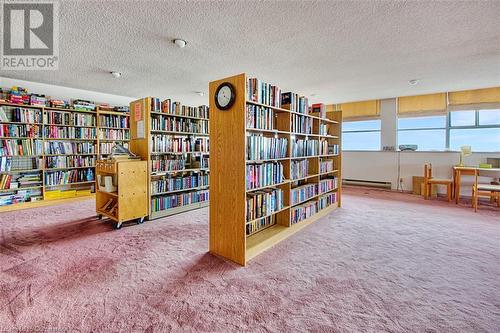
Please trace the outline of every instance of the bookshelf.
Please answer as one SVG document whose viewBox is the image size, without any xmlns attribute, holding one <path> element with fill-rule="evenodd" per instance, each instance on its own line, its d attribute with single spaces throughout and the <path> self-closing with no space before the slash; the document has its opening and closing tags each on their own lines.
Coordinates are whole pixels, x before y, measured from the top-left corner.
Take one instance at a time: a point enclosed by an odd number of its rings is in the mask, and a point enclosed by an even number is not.
<svg viewBox="0 0 500 333">
<path fill-rule="evenodd" d="M 98 142 L 98 159 L 103 159 L 108 157 L 114 144 L 117 143 L 122 145 L 127 149 L 130 138 L 130 123 L 129 125 L 130 118 L 129 113 L 119 112 L 109 110 L 98 105 L 97 110 Z"/>
<path fill-rule="evenodd" d="M 204 106 L 196 107 L 185 106 L 167 99 L 161 103 L 159 99 L 152 97 L 147 97 L 130 103 L 130 148 L 133 153 L 148 161 L 148 175 L 149 219 L 154 219 L 208 206 L 208 193 L 209 132 L 208 107 Z"/>
<path fill-rule="evenodd" d="M 95 188 L 95 164 L 99 156 L 99 142 L 112 142 L 106 136 L 107 132 L 99 127 L 99 114 L 107 114 L 128 119 L 128 114 L 110 111 L 64 108 L 6 103 L 0 101 L 0 212 L 46 205 L 49 201 L 54 203 L 64 199 L 73 199 L 92 196 Z M 105 134 L 99 137 L 100 132 Z"/>
<path fill-rule="evenodd" d="M 243 265 L 264 251 L 339 207 L 341 203 L 341 111 L 327 112 L 325 106 L 314 105 L 313 111 L 320 107 L 322 112 L 308 112 L 307 99 L 291 93 L 282 93 L 278 87 L 250 79 L 244 74 L 211 82 L 209 86 L 211 116 L 210 127 L 210 136 L 212 147 L 210 172 L 210 252 Z M 233 85 L 235 93 L 235 103 L 227 110 L 219 110 L 214 101 L 216 90 L 221 84 L 227 82 Z M 260 90 L 265 98 L 256 98 L 255 90 Z"/>
</svg>

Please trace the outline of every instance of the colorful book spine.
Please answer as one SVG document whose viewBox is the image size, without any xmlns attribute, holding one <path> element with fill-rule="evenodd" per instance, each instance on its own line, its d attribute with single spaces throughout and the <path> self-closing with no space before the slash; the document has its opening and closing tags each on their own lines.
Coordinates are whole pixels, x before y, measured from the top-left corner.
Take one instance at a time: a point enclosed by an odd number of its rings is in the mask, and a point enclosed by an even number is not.
<svg viewBox="0 0 500 333">
<path fill-rule="evenodd" d="M 308 134 L 312 134 L 313 120 L 313 118 L 308 117 L 295 114 L 291 114 L 291 132 L 295 133 Z"/>
<path fill-rule="evenodd" d="M 332 178 L 324 179 L 319 182 L 318 185 L 319 194 L 325 193 L 333 190 L 337 188 L 338 184 L 337 176 Z"/>
<path fill-rule="evenodd" d="M 92 168 L 87 169 L 76 170 L 62 171 L 57 171 L 49 172 L 51 171 L 45 173 L 45 185 L 48 186 L 64 185 L 73 183 L 94 181 L 94 172 Z"/>
<path fill-rule="evenodd" d="M 249 78 L 246 84 L 247 100 L 275 107 L 281 107 L 281 98 L 282 90 L 277 86 L 262 82 L 262 81 L 256 78 Z"/>
<path fill-rule="evenodd" d="M 17 140 L 11 139 L 6 140 L 0 140 L 0 156 L 19 156 L 38 155 L 42 155 L 42 146 L 43 140 L 21 139 Z"/>
<path fill-rule="evenodd" d="M 130 140 L 130 132 L 117 129 L 100 128 L 99 131 L 99 139 L 110 140 Z"/>
<path fill-rule="evenodd" d="M 99 145 L 99 153 L 101 154 L 105 154 L 105 155 L 113 153 L 112 152 L 112 150 L 115 144 L 111 142 L 100 142 Z M 128 148 L 128 144 L 129 143 L 125 142 L 120 143 L 126 148 Z"/>
<path fill-rule="evenodd" d="M 292 208 L 290 212 L 291 214 L 290 219 L 291 217 L 291 221 L 290 221 L 292 225 L 304 220 L 310 217 L 318 212 L 318 206 L 316 201 L 312 201 Z"/>
<path fill-rule="evenodd" d="M 290 169 L 290 177 L 292 180 L 307 177 L 309 174 L 309 160 L 305 159 L 304 160 L 292 161 L 291 160 Z"/>
<path fill-rule="evenodd" d="M 129 117 L 128 117 L 124 115 L 109 115 L 105 114 L 107 115 L 99 115 L 99 122 L 101 127 L 108 127 L 120 129 L 128 129 L 130 124 L 129 123 Z"/>
<path fill-rule="evenodd" d="M 336 193 L 330 193 L 322 196 L 318 198 L 317 204 L 318 210 L 319 211 L 326 208 L 331 205 L 337 202 L 337 195 L 339 195 L 335 192 Z"/>
<path fill-rule="evenodd" d="M 46 156 L 45 159 L 45 168 L 49 169 L 52 168 L 61 168 L 82 167 L 94 167 L 96 159 L 95 156 Z"/>
<path fill-rule="evenodd" d="M 176 171 L 185 169 L 186 165 L 186 160 L 184 159 L 172 159 L 166 156 L 163 156 L 160 155 L 156 156 L 152 156 L 151 158 L 151 162 L 152 172 L 157 172 Z"/>
<path fill-rule="evenodd" d="M 300 157 L 313 156 L 318 155 L 319 148 L 319 144 L 318 140 L 306 140 L 296 139 L 296 140 L 292 142 L 292 157 Z"/>
<path fill-rule="evenodd" d="M 330 172 L 334 170 L 334 161 L 332 160 L 324 160 L 320 161 L 320 173 L 325 173 Z"/>
<path fill-rule="evenodd" d="M 42 126 L 37 125 L 25 124 L 20 125 L 16 124 L 2 124 L 0 127 L 0 137 L 14 137 L 12 138 L 18 137 L 18 138 L 22 137 L 26 137 L 33 138 L 42 136 Z"/>
<path fill-rule="evenodd" d="M 247 118 L 246 119 L 246 127 L 250 129 L 254 129 L 273 130 L 275 129 L 275 117 L 274 110 L 270 108 L 249 104 L 247 104 L 246 109 Z"/>
<path fill-rule="evenodd" d="M 307 200 L 317 195 L 318 193 L 318 189 L 317 184 L 306 184 L 301 186 L 291 189 L 290 193 L 290 197 L 291 205 L 294 205 Z"/>
<path fill-rule="evenodd" d="M 260 164 L 248 164 L 246 167 L 246 178 L 247 190 L 263 187 L 281 183 L 284 181 L 284 168 L 282 163 L 264 163 Z"/>
<path fill-rule="evenodd" d="M 249 236 L 253 234 L 266 228 L 276 224 L 276 215 L 272 215 L 264 218 L 262 218 L 246 223 L 246 235 Z"/>
<path fill-rule="evenodd" d="M 265 190 L 256 192 L 248 193 L 246 203 L 246 217 L 247 221 L 251 221 L 259 218 L 268 216 L 282 209 L 283 207 L 283 191 L 280 189 L 267 189 Z"/>
<path fill-rule="evenodd" d="M 185 132 L 186 133 L 209 134 L 209 125 L 208 121 L 204 120 L 197 120 L 180 118 L 173 118 L 160 116 L 156 115 L 152 115 L 151 120 L 151 126 L 153 131 Z"/>
<path fill-rule="evenodd" d="M 323 155 L 338 155 L 339 153 L 339 145 L 337 144 L 331 144 L 326 140 L 322 140 L 320 146 L 320 154 Z"/>
<path fill-rule="evenodd" d="M 71 142 L 51 141 L 49 142 L 45 141 L 45 155 L 63 155 L 68 154 L 66 155 L 77 154 L 95 154 L 96 148 L 95 143 L 87 142 Z"/>
<path fill-rule="evenodd" d="M 34 124 L 35 123 L 42 123 L 43 119 L 42 112 L 41 110 L 37 110 L 26 108 L 15 108 L 11 110 L 11 121 L 14 122 L 21 122 Z"/>
<path fill-rule="evenodd" d="M 44 132 L 45 138 L 68 139 L 87 139 L 92 140 L 96 138 L 96 128 L 80 127 L 73 127 L 52 125 L 50 126 L 44 126 Z"/>
<path fill-rule="evenodd" d="M 170 135 L 152 135 L 152 153 L 168 153 L 197 152 L 208 153 L 209 145 L 209 138 L 195 138 L 197 139 L 189 138 L 177 138 Z"/>
<path fill-rule="evenodd" d="M 151 182 L 151 195 L 160 194 L 173 191 L 189 189 L 208 186 L 209 182 L 209 176 L 206 174 L 193 174 L 193 175 L 181 177 L 166 177 L 162 179 L 155 180 Z"/>
<path fill-rule="evenodd" d="M 308 98 L 303 96 L 299 96 L 298 94 L 291 92 L 286 92 L 281 95 L 282 108 L 287 109 L 293 112 L 304 114 L 309 114 L 309 105 Z"/>
<path fill-rule="evenodd" d="M 168 209 L 185 206 L 197 203 L 205 202 L 209 200 L 209 190 L 201 190 L 199 191 L 170 195 L 163 196 L 159 196 L 152 198 L 151 203 L 151 208 L 152 212 L 156 212 Z"/>
</svg>

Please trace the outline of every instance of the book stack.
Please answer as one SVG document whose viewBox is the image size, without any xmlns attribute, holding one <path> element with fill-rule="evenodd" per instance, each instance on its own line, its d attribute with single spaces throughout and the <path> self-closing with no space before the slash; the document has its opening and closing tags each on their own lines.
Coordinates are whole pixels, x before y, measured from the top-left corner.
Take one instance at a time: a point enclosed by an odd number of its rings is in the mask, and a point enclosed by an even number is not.
<svg viewBox="0 0 500 333">
<path fill-rule="evenodd" d="M 0 140 L 0 156 L 19 156 L 42 155 L 42 140 L 22 139 L 16 140 L 11 139 L 7 140 Z"/>
<path fill-rule="evenodd" d="M 204 120 L 184 119 L 185 118 L 180 119 L 174 118 L 164 117 L 153 115 L 151 119 L 151 125 L 153 131 L 161 131 L 180 132 L 193 133 L 204 134 L 208 134 L 208 121 Z"/>
<path fill-rule="evenodd" d="M 188 192 L 190 193 L 177 194 L 166 196 L 153 197 L 151 200 L 151 208 L 152 212 L 156 212 L 168 209 L 190 205 L 192 204 L 204 202 L 209 200 L 209 190 L 200 190 L 202 191 Z"/>
<path fill-rule="evenodd" d="M 313 118 L 303 116 L 295 114 L 291 114 L 291 132 L 295 133 L 308 134 L 312 134 L 313 120 Z"/>
<path fill-rule="evenodd" d="M 42 137 L 42 126 L 37 125 L 25 124 L 20 125 L 14 124 L 4 124 L 0 126 L 0 137 L 28 137 L 32 138 L 37 137 Z"/>
<path fill-rule="evenodd" d="M 38 201 L 43 198 L 42 193 L 42 189 L 40 188 L 38 189 L 33 189 L 17 190 L 6 192 L 0 193 L 0 206 L 12 205 L 13 204 L 32 201 Z"/>
<path fill-rule="evenodd" d="M 332 177 L 334 178 L 329 178 L 321 180 L 318 184 L 319 195 L 320 194 L 327 192 L 328 192 L 337 188 L 337 177 Z"/>
<path fill-rule="evenodd" d="M 270 215 L 275 212 L 281 210 L 283 207 L 283 191 L 280 189 L 267 189 L 262 191 L 254 192 L 247 194 L 246 207 L 246 217 L 247 221 L 251 221 L 256 219 Z"/>
<path fill-rule="evenodd" d="M 290 177 L 292 180 L 307 177 L 309 174 L 309 160 L 305 159 L 303 160 L 291 161 L 290 170 Z"/>
<path fill-rule="evenodd" d="M 84 167 L 95 167 L 95 156 L 45 156 L 46 161 L 45 166 L 47 168 L 63 168 Z"/>
<path fill-rule="evenodd" d="M 168 192 L 186 189 L 190 189 L 200 187 L 208 186 L 209 179 L 207 174 L 199 174 L 193 174 L 189 176 L 179 177 L 167 177 L 157 180 L 151 181 L 151 191 L 152 195 L 157 194 L 162 194 Z"/>
<path fill-rule="evenodd" d="M 265 83 L 256 78 L 249 78 L 246 83 L 247 99 L 249 101 L 255 102 L 268 105 L 275 107 L 281 107 L 281 100 L 282 90 L 277 86 Z"/>
<path fill-rule="evenodd" d="M 318 198 L 317 205 L 318 211 L 328 207 L 329 206 L 337 202 L 337 194 L 336 192 L 334 193 L 330 193 L 322 196 Z"/>
<path fill-rule="evenodd" d="M 246 182 L 248 190 L 281 183 L 284 181 L 284 168 L 282 163 L 263 163 L 261 164 L 251 164 L 246 166 Z"/>
<path fill-rule="evenodd" d="M 321 160 L 320 163 L 320 173 L 325 173 L 330 172 L 334 170 L 334 161 L 332 160 Z"/>
<path fill-rule="evenodd" d="M 290 214 L 291 214 L 290 221 L 292 225 L 304 220 L 318 212 L 318 208 L 317 201 L 311 201 L 293 208 L 291 209 Z"/>
<path fill-rule="evenodd" d="M 319 148 L 319 144 L 318 140 L 306 140 L 296 139 L 296 140 L 292 142 L 292 157 L 301 157 L 317 155 L 318 153 Z"/>
<path fill-rule="evenodd" d="M 45 155 L 63 155 L 68 154 L 66 155 L 79 154 L 95 154 L 95 144 L 88 142 L 65 142 L 52 141 L 48 142 L 44 142 L 45 146 Z"/>
<path fill-rule="evenodd" d="M 30 100 L 29 104 L 31 105 L 38 106 L 46 106 L 47 100 L 45 96 L 46 95 L 37 94 L 33 94 L 33 92 L 30 96 Z"/>
<path fill-rule="evenodd" d="M 266 217 L 262 218 L 246 223 L 246 235 L 249 236 L 257 232 L 275 224 L 276 224 L 276 215 Z"/>
<path fill-rule="evenodd" d="M 247 160 L 253 160 L 276 159 L 285 158 L 286 156 L 288 145 L 288 139 L 284 138 L 273 138 L 261 136 L 253 135 L 247 136 Z"/>
<path fill-rule="evenodd" d="M 246 121 L 246 127 L 250 129 L 254 129 L 275 130 L 275 117 L 273 109 L 265 107 L 255 105 L 251 104 L 247 104 L 246 109 L 247 116 Z"/>
<path fill-rule="evenodd" d="M 304 114 L 308 114 L 309 110 L 308 98 L 303 96 L 298 97 L 300 96 L 298 94 L 291 92 L 286 92 L 281 95 L 281 100 L 282 108 L 287 109 L 293 112 Z"/>
<path fill-rule="evenodd" d="M 62 171 L 46 172 L 45 175 L 45 185 L 50 186 L 70 184 L 72 183 L 89 182 L 94 181 L 94 171 L 91 167 L 87 169 L 77 170 Z"/>
<path fill-rule="evenodd" d="M 167 156 L 156 155 L 151 157 L 151 165 L 153 173 L 157 172 L 174 171 L 181 170 L 185 169 L 186 165 L 186 159 L 172 159 Z"/>
<path fill-rule="evenodd" d="M 294 188 L 292 188 L 290 192 L 290 200 L 292 205 L 305 201 L 317 195 L 318 191 L 317 184 L 307 184 Z"/>
<path fill-rule="evenodd" d="M 77 99 L 73 101 L 73 107 L 75 110 L 84 111 L 94 111 L 96 107 L 95 103 L 87 100 L 86 100 Z"/>
<path fill-rule="evenodd" d="M 209 142 L 209 138 L 199 138 L 195 139 L 191 138 L 175 138 L 170 135 L 152 135 L 152 153 L 172 153 L 195 152 L 200 152 L 204 153 L 208 152 Z"/>
</svg>

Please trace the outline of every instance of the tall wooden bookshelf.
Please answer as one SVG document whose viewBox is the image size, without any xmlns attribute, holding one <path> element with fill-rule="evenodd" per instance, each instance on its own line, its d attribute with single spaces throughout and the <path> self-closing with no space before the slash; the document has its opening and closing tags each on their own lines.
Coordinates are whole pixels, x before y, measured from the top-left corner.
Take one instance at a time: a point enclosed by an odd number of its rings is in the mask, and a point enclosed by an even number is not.
<svg viewBox="0 0 500 333">
<path fill-rule="evenodd" d="M 249 87 L 248 78 L 245 74 L 235 76 L 211 82 L 209 86 L 210 110 L 210 138 L 212 146 L 210 172 L 210 252 L 243 265 L 262 252 L 337 208 L 341 203 L 341 112 L 327 112 L 324 117 L 314 114 L 304 114 L 282 107 L 259 103 L 250 99 L 248 92 Z M 248 159 L 248 145 L 254 143 L 255 136 L 266 138 L 287 140 L 285 156 L 277 156 L 267 159 Z M 216 91 L 221 83 L 231 83 L 235 91 L 235 103 L 227 110 L 219 110 L 214 101 Z M 249 128 L 247 107 L 272 113 L 273 127 L 264 129 Z M 275 176 L 281 172 L 273 171 L 271 185 L 255 186 L 254 170 L 259 166 L 263 168 L 272 165 L 282 171 L 282 178 Z M 256 212 L 253 204 L 260 194 L 276 196 L 269 206 L 274 208 L 262 215 L 263 209 L 256 211 L 261 213 L 258 217 L 250 218 L 246 215 Z M 316 140 L 321 149 L 307 156 L 295 156 L 300 154 L 292 154 L 297 147 L 296 140 Z M 292 120 L 295 116 L 308 123 L 311 130 L 302 132 L 292 128 Z M 302 174 L 292 173 L 292 165 L 303 163 L 308 165 L 307 171 Z M 314 211 L 315 207 L 316 212 L 297 222 L 293 217 L 300 211 Z M 304 197 L 294 198 L 294 193 L 305 188 L 317 190 Z M 282 198 L 282 205 L 276 204 L 279 194 Z M 331 186 L 326 189 L 321 184 Z"/>
<path fill-rule="evenodd" d="M 154 219 L 208 206 L 208 160 L 209 156 L 208 143 L 209 136 L 208 131 L 208 107 L 204 106 L 196 107 L 183 106 L 178 102 L 173 103 L 167 100 L 160 103 L 159 98 L 147 97 L 130 103 L 130 150 L 143 159 L 148 161 L 148 181 L 150 185 L 148 190 L 149 206 L 148 219 Z M 190 147 L 180 147 L 175 145 L 181 141 Z M 193 147 L 188 145 L 194 143 Z M 172 145 L 168 146 L 169 141 Z"/>
<path fill-rule="evenodd" d="M 100 132 L 98 114 L 115 114 L 111 111 L 89 110 L 28 105 L 13 104 L 1 102 L 0 106 L 6 119 L 0 121 L 3 134 L 0 138 L 2 150 L 8 144 L 16 148 L 15 152 L 0 151 L 0 176 L 11 175 L 13 180 L 27 178 L 26 182 L 17 188 L 10 188 L 0 189 L 0 195 L 12 194 L 17 202 L 0 206 L 0 212 L 42 206 L 68 199 L 72 200 L 92 196 L 95 189 L 95 164 L 99 154 L 99 142 L 109 142 L 107 137 L 97 137 Z M 128 114 L 116 113 L 120 117 L 128 117 Z M 18 146 L 24 147 L 22 152 Z M 6 165 L 9 160 L 10 168 Z M 35 178 L 41 180 L 36 183 Z"/>
<path fill-rule="evenodd" d="M 106 110 L 97 105 L 97 115 L 98 137 L 98 159 L 104 159 L 110 155 L 112 147 L 116 143 L 128 148 L 130 137 L 130 119 L 129 113 L 119 112 Z"/>
</svg>

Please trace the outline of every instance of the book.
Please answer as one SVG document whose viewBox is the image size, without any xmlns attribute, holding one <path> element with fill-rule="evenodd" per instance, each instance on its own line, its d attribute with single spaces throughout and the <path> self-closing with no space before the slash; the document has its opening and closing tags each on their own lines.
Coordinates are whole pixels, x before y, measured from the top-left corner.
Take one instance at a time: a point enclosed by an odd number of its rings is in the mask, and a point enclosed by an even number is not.
<svg viewBox="0 0 500 333">
<path fill-rule="evenodd" d="M 246 178 L 247 190 L 268 186 L 281 183 L 285 180 L 284 175 L 284 167 L 282 163 L 278 162 L 272 163 L 250 164 L 246 165 Z"/>
<path fill-rule="evenodd" d="M 285 158 L 287 153 L 288 143 L 288 138 L 276 138 L 268 137 L 257 135 L 251 135 L 247 137 L 247 160 L 255 160 L 274 159 Z"/>
</svg>

